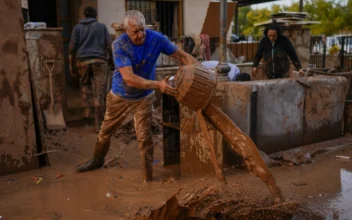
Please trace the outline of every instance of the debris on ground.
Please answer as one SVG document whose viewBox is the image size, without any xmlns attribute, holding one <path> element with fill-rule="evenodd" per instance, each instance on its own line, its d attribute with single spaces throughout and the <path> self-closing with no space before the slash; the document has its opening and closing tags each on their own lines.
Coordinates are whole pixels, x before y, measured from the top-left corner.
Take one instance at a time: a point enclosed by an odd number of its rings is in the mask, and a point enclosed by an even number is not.
<svg viewBox="0 0 352 220">
<path fill-rule="evenodd" d="M 336 158 L 339 159 L 345 160 L 349 160 L 352 158 L 350 156 L 336 155 Z"/>
<path fill-rule="evenodd" d="M 259 152 L 264 161 L 267 165 L 269 167 L 279 166 L 281 165 L 279 161 L 274 160 L 271 158 L 264 152 L 260 150 L 259 151 Z"/>
<path fill-rule="evenodd" d="M 106 197 L 109 198 L 113 198 L 115 199 L 119 196 L 115 195 L 114 195 L 110 193 L 106 193 Z"/>
<path fill-rule="evenodd" d="M 59 173 L 56 174 L 56 179 L 58 179 L 64 176 L 63 174 Z"/>
<path fill-rule="evenodd" d="M 194 191 L 182 192 L 184 189 L 181 190 L 165 202 L 167 203 L 156 209 L 152 209 L 147 206 L 140 208 L 135 215 L 135 219 L 140 220 L 149 220 L 166 219 L 170 220 L 177 219 L 255 219 L 292 219 L 293 217 L 313 219 L 323 219 L 322 217 L 308 210 L 301 208 L 298 202 L 292 201 L 287 201 L 277 204 L 274 203 L 267 200 L 261 201 L 247 197 L 239 193 L 232 195 L 226 191 L 211 187 L 205 187 Z"/>
<path fill-rule="evenodd" d="M 305 182 L 304 182 L 293 182 L 292 184 L 296 186 L 304 186 L 309 184 Z"/>
<path fill-rule="evenodd" d="M 327 141 L 325 145 L 320 143 L 315 144 L 307 145 L 284 151 L 277 152 L 269 155 L 270 158 L 278 163 L 283 166 L 297 166 L 303 164 L 313 163 L 315 161 L 312 159 L 318 155 L 327 153 L 339 150 L 348 147 L 352 147 L 352 139 L 349 135 L 348 142 L 342 142 L 340 143 L 338 139 Z M 350 158 L 349 156 L 336 156 L 336 158 L 343 159 Z M 346 141 L 346 137 L 344 140 Z"/>
<path fill-rule="evenodd" d="M 116 166 L 120 165 L 121 168 L 121 164 L 119 163 L 119 159 L 123 157 L 126 152 L 127 148 L 127 145 L 121 144 L 120 143 L 120 148 L 119 153 L 116 154 L 116 156 L 107 160 L 104 165 L 104 168 L 116 167 Z"/>
<path fill-rule="evenodd" d="M 162 181 L 163 183 L 167 183 L 168 184 L 173 183 L 176 179 L 174 177 L 170 177 L 167 179 Z"/>
<path fill-rule="evenodd" d="M 36 183 L 37 186 L 40 182 L 41 182 L 43 178 L 41 176 Z"/>
<path fill-rule="evenodd" d="M 153 164 L 159 163 L 161 161 L 159 160 L 155 160 L 154 159 Z"/>
<path fill-rule="evenodd" d="M 51 152 L 55 152 L 58 150 L 51 150 L 47 151 L 35 154 L 34 156 L 39 156 L 44 154 L 53 153 Z"/>
</svg>

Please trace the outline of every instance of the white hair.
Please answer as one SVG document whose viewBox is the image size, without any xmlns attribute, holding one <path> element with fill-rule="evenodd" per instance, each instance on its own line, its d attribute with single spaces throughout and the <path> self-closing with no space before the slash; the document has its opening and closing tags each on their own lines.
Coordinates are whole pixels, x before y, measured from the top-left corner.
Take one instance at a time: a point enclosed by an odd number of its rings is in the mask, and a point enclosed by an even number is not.
<svg viewBox="0 0 352 220">
<path fill-rule="evenodd" d="M 140 11 L 136 10 L 129 10 L 131 11 L 127 11 L 124 18 L 124 26 L 127 30 L 127 26 L 128 28 L 130 23 L 131 24 L 141 27 L 145 27 L 146 23 L 145 24 L 145 19 L 143 15 Z"/>
</svg>

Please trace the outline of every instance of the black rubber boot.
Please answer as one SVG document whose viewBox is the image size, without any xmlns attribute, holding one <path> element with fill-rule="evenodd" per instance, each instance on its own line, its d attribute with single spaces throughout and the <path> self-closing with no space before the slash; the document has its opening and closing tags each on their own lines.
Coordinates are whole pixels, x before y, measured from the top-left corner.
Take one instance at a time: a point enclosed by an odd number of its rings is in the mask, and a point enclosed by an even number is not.
<svg viewBox="0 0 352 220">
<path fill-rule="evenodd" d="M 109 149 L 110 143 L 110 139 L 108 142 L 104 143 L 97 141 L 96 144 L 94 153 L 93 158 L 85 163 L 78 166 L 77 168 L 77 172 L 84 172 L 101 168 L 104 164 L 105 160 L 104 159 Z"/>
</svg>

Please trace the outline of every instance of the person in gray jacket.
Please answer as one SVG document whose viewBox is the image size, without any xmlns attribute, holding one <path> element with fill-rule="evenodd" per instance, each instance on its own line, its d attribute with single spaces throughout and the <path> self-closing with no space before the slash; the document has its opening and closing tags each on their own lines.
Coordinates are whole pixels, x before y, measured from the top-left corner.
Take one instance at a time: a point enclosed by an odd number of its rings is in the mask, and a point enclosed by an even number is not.
<svg viewBox="0 0 352 220">
<path fill-rule="evenodd" d="M 84 11 L 85 18 L 81 20 L 78 24 L 74 26 L 71 36 L 71 40 L 69 46 L 69 52 L 70 74 L 74 77 L 80 76 L 82 84 L 81 88 L 83 103 L 85 108 L 82 114 L 82 118 L 89 118 L 93 115 L 90 108 L 89 100 L 91 93 L 90 86 L 93 84 L 95 129 L 97 133 L 100 129 L 100 127 L 103 119 L 106 90 L 108 75 L 108 63 L 112 65 L 112 47 L 111 49 L 112 41 L 110 35 L 105 25 L 96 21 L 97 14 L 97 10 L 91 6 L 88 6 Z M 76 65 L 78 74 L 75 71 L 74 65 Z M 74 63 L 74 59 L 77 61 Z"/>
</svg>

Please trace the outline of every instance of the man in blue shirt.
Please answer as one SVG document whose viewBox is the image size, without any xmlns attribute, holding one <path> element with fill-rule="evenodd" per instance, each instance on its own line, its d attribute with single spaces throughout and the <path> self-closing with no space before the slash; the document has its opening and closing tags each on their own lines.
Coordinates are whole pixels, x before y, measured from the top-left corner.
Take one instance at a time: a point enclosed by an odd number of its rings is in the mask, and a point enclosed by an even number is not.
<svg viewBox="0 0 352 220">
<path fill-rule="evenodd" d="M 177 60 L 183 65 L 187 65 L 197 63 L 196 59 L 173 44 L 164 36 L 157 32 L 145 29 L 145 19 L 141 12 L 133 10 L 126 12 L 124 20 L 124 25 L 126 32 L 113 42 L 113 56 L 115 64 L 115 70 L 112 82 L 112 88 L 106 99 L 107 103 L 105 117 L 96 142 L 94 154 L 92 159 L 78 167 L 78 171 L 81 172 L 92 170 L 102 167 L 104 163 L 104 159 L 109 149 L 110 143 L 110 138 L 113 133 L 128 115 L 130 113 L 134 113 L 135 127 L 143 170 L 143 182 L 152 181 L 153 144 L 151 131 L 152 103 L 154 99 L 154 90 L 158 90 L 165 94 L 172 95 L 176 95 L 176 90 L 168 84 L 167 78 L 160 81 L 156 81 L 156 75 L 155 71 L 157 59 L 161 52 Z"/>
</svg>

